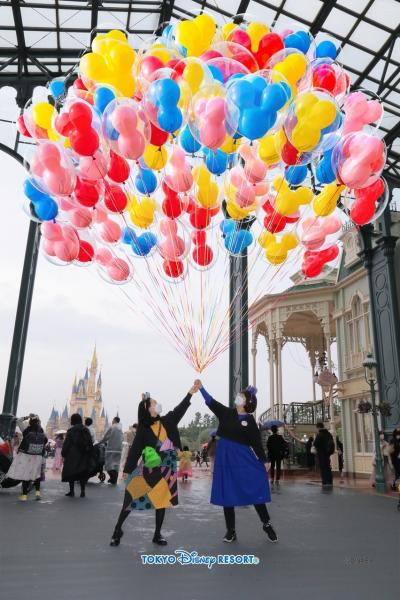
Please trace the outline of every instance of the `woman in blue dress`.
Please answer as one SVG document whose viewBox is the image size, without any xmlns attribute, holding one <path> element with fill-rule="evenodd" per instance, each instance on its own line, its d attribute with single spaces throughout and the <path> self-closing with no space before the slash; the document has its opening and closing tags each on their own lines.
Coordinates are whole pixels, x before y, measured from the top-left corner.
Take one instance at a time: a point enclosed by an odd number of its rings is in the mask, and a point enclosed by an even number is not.
<svg viewBox="0 0 400 600">
<path fill-rule="evenodd" d="M 268 466 L 267 457 L 261 443 L 261 436 L 255 420 L 252 414 L 257 408 L 256 388 L 250 386 L 238 394 L 235 400 L 235 408 L 230 408 L 214 400 L 203 386 L 200 380 L 196 380 L 195 386 L 199 388 L 208 408 L 215 414 L 219 421 L 219 425 L 216 434 L 219 439 L 217 446 L 214 467 L 211 496 L 211 503 L 223 507 L 227 530 L 223 541 L 229 543 L 237 539 L 235 528 L 235 506 L 244 506 L 253 504 L 262 523 L 263 529 L 271 542 L 276 542 L 278 538 L 272 526 L 266 504 L 271 501 L 271 497 L 268 476 Z"/>
</svg>

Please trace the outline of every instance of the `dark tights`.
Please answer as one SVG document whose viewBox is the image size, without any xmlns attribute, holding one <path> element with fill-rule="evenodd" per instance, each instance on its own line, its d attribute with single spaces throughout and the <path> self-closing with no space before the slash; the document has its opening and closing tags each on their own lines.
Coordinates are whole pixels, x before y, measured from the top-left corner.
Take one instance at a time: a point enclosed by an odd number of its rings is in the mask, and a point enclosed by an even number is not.
<svg viewBox="0 0 400 600">
<path fill-rule="evenodd" d="M 132 509 L 131 508 L 132 498 L 130 494 L 126 490 L 125 493 L 123 504 L 115 529 L 120 531 L 124 522 L 129 515 Z M 161 530 L 165 515 L 165 508 L 155 509 L 155 535 L 159 537 Z"/>
<path fill-rule="evenodd" d="M 81 479 L 83 480 L 79 480 L 80 487 L 81 489 L 81 493 L 85 493 L 86 479 Z M 74 481 L 70 481 L 69 484 L 70 489 L 70 493 L 74 494 Z"/>
<path fill-rule="evenodd" d="M 31 481 L 23 481 L 22 484 L 22 494 L 26 496 L 31 488 Z M 34 486 L 36 491 L 40 491 L 40 478 L 39 478 L 34 481 Z"/>
<path fill-rule="evenodd" d="M 235 512 L 234 507 L 224 507 L 224 514 L 227 528 L 230 532 L 235 530 Z M 267 508 L 265 503 L 263 504 L 254 504 L 254 508 L 255 508 L 261 521 L 263 524 L 268 522 L 270 518 Z"/>
</svg>

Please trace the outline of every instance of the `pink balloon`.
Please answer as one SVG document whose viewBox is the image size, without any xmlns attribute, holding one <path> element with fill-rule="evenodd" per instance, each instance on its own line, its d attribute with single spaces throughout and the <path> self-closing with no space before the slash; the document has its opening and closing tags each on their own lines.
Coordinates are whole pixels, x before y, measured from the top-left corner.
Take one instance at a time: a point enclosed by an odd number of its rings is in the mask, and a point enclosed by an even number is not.
<svg viewBox="0 0 400 600">
<path fill-rule="evenodd" d="M 48 239 L 44 239 L 43 242 L 43 249 L 45 253 L 49 256 L 55 257 L 54 242 Z"/>
<path fill-rule="evenodd" d="M 218 121 L 225 118 L 226 110 L 226 103 L 224 98 L 220 97 L 215 97 L 208 100 L 205 111 L 205 116 L 210 121 L 208 122 L 213 122 Z"/>
<path fill-rule="evenodd" d="M 213 124 L 203 120 L 203 123 L 199 129 L 200 142 L 207 147 L 211 149 L 216 149 L 220 147 L 223 143 L 225 139 L 226 135 L 226 129 L 224 124 L 220 124 L 220 126 L 213 126 Z"/>
<path fill-rule="evenodd" d="M 169 236 L 168 238 L 161 242 L 160 246 L 161 252 L 164 258 L 168 260 L 173 260 L 179 258 L 184 254 L 185 248 L 185 244 L 183 239 L 178 236 Z"/>
<path fill-rule="evenodd" d="M 96 208 L 94 211 L 94 221 L 97 223 L 103 223 L 107 221 L 108 219 L 108 212 L 100 208 Z"/>
<path fill-rule="evenodd" d="M 46 169 L 43 174 L 43 181 L 47 188 L 50 193 L 59 196 L 66 196 L 71 195 L 75 188 L 75 173 L 66 169 L 58 167 L 59 170 L 53 171 Z"/>
<path fill-rule="evenodd" d="M 142 156 L 145 149 L 146 142 L 144 137 L 141 132 L 137 130 L 132 130 L 129 135 L 125 135 L 121 134 L 118 139 L 118 145 L 119 153 L 127 159 L 130 160 L 138 160 Z"/>
<path fill-rule="evenodd" d="M 55 143 L 49 142 L 38 145 L 36 153 L 37 158 L 43 165 L 47 169 L 52 170 L 56 170 L 59 168 L 61 161 L 61 154 L 60 150 Z"/>
<path fill-rule="evenodd" d="M 111 117 L 112 122 L 114 127 L 122 134 L 128 136 L 130 135 L 132 130 L 136 130 L 137 124 L 137 115 L 135 110 L 132 106 L 126 105 L 120 105 L 115 108 L 114 112 Z"/>
<path fill-rule="evenodd" d="M 268 167 L 262 160 L 258 158 L 256 152 L 255 147 L 250 147 L 247 143 L 239 147 L 239 152 L 240 156 L 244 159 L 245 163 L 244 169 L 245 175 L 248 181 L 252 183 L 257 183 L 262 181 L 266 176 Z M 261 195 L 259 193 L 256 195 Z M 260 192 L 265 193 L 267 192 Z"/>
<path fill-rule="evenodd" d="M 42 177 L 45 170 L 45 166 L 43 164 L 37 156 L 33 156 L 30 165 L 30 172 L 38 177 Z"/>
<path fill-rule="evenodd" d="M 41 231 L 43 238 L 51 242 L 58 241 L 62 241 L 63 239 L 62 229 L 60 225 L 56 223 L 49 221 L 44 221 L 41 226 Z"/>
<path fill-rule="evenodd" d="M 71 222 L 75 227 L 82 228 L 86 228 L 90 226 L 92 222 L 93 215 L 93 211 L 90 211 L 88 208 L 83 207 L 77 208 L 71 211 L 70 218 Z"/>
<path fill-rule="evenodd" d="M 60 209 L 67 212 L 77 207 L 77 203 L 70 197 L 62 197 L 58 198 L 58 205 Z"/>
<path fill-rule="evenodd" d="M 175 220 L 169 219 L 162 219 L 159 226 L 161 234 L 165 236 L 174 236 L 177 234 L 178 226 Z"/>
<path fill-rule="evenodd" d="M 186 159 L 186 155 L 182 148 L 175 146 L 171 151 L 168 161 L 165 168 L 165 182 L 169 188 L 177 192 L 188 192 L 191 188 L 193 184 L 193 178 L 190 166 Z"/>
<path fill-rule="evenodd" d="M 106 242 L 110 243 L 114 243 L 118 242 L 121 236 L 121 228 L 118 223 L 115 222 L 110 219 L 106 220 L 101 226 L 100 235 L 102 239 Z"/>
<path fill-rule="evenodd" d="M 65 239 L 61 242 L 54 242 L 54 248 L 55 256 L 61 260 L 65 262 L 71 262 L 77 258 L 79 253 L 79 240 Z"/>
<path fill-rule="evenodd" d="M 97 262 L 103 266 L 107 266 L 112 260 L 113 256 L 111 252 L 108 248 L 99 248 L 95 254 L 95 259 Z"/>
<path fill-rule="evenodd" d="M 82 178 L 87 179 L 91 181 L 95 181 L 103 179 L 106 175 L 108 170 L 108 165 L 106 159 L 103 154 L 99 151 L 97 151 L 94 156 L 84 156 L 80 157 L 79 162 L 79 173 Z"/>
<path fill-rule="evenodd" d="M 128 264 L 125 260 L 118 258 L 113 258 L 107 266 L 107 272 L 109 276 L 112 280 L 120 282 L 124 281 L 128 279 L 130 275 L 130 269 Z"/>
</svg>

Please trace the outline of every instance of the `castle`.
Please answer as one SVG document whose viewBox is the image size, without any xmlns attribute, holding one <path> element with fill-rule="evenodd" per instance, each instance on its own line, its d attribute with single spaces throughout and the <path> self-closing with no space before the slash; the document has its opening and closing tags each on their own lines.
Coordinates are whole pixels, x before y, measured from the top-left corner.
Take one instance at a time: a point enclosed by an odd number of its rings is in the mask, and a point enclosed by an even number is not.
<svg viewBox="0 0 400 600">
<path fill-rule="evenodd" d="M 96 439 L 100 440 L 109 426 L 108 418 L 104 409 L 102 397 L 102 381 L 101 370 L 97 377 L 98 367 L 98 360 L 95 346 L 89 370 L 87 367 L 85 376 L 77 381 L 76 376 L 73 384 L 71 396 L 68 404 L 66 404 L 64 410 L 60 412 L 53 407 L 51 414 L 46 426 L 46 434 L 49 439 L 54 439 L 54 433 L 58 430 L 67 430 L 70 426 L 70 414 L 77 413 L 81 414 L 82 418 L 89 417 L 93 418 L 93 424 L 96 434 Z"/>
</svg>

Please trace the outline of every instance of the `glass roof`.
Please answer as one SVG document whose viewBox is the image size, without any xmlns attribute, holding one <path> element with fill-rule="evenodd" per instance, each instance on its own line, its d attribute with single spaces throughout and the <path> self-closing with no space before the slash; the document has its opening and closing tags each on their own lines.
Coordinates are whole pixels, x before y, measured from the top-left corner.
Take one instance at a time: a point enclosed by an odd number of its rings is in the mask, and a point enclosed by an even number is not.
<svg viewBox="0 0 400 600">
<path fill-rule="evenodd" d="M 385 115 L 380 129 L 389 149 L 387 172 L 400 180 L 400 0 L 258 0 L 163 0 L 159 1 L 151 0 L 60 0 L 56 3 L 52 0 L 0 0 L 0 87 L 9 85 L 21 91 L 23 87 L 30 96 L 31 85 L 44 85 L 48 79 L 65 73 L 75 65 L 80 55 L 90 43 L 90 33 L 96 27 L 112 28 L 117 27 L 127 30 L 134 45 L 139 46 L 150 37 L 159 24 L 169 20 L 173 22 L 208 11 L 220 26 L 237 14 L 245 13 L 267 23 L 273 28 L 279 29 L 295 25 L 309 29 L 318 38 L 328 35 L 336 39 L 341 49 L 338 59 L 349 72 L 353 88 L 365 88 L 378 94 L 385 103 Z"/>
</svg>

